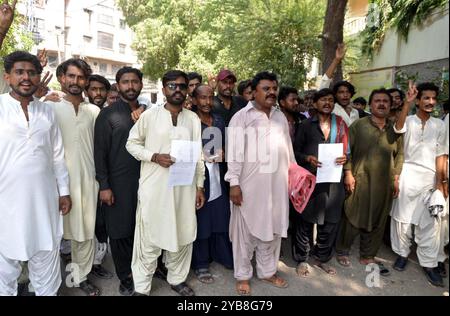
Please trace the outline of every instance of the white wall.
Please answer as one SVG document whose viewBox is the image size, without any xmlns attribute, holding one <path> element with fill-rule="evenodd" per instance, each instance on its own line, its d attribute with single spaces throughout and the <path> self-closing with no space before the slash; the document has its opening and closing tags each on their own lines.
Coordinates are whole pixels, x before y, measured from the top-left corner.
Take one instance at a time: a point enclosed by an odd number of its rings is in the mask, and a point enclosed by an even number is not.
<svg viewBox="0 0 450 316">
<path fill-rule="evenodd" d="M 364 69 L 375 69 L 396 66 L 398 67 L 408 65 L 449 58 L 449 11 L 447 6 L 444 10 L 440 9 L 432 14 L 426 23 L 419 28 L 414 25 L 410 30 L 407 42 L 402 38 L 393 30 L 389 30 L 385 37 L 380 51 L 375 55 L 373 61 Z"/>
</svg>

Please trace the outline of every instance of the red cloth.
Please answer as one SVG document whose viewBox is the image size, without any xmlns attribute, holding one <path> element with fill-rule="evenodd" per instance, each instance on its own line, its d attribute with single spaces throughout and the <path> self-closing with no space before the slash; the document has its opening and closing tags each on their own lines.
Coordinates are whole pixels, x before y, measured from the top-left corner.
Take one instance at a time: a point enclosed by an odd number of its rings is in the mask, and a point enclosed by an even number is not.
<svg viewBox="0 0 450 316">
<path fill-rule="evenodd" d="M 289 176 L 288 190 L 290 199 L 293 205 L 297 212 L 302 213 L 306 206 L 314 190 L 316 182 L 315 176 L 305 169 L 299 166 L 295 163 L 290 163 L 288 174 Z"/>
</svg>

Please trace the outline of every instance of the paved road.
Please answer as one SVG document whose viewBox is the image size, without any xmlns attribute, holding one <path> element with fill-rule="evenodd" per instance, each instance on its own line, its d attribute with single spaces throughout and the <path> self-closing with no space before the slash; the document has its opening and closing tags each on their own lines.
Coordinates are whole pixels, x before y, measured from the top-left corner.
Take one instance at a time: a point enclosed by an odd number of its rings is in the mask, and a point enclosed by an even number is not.
<svg viewBox="0 0 450 316">
<path fill-rule="evenodd" d="M 387 277 L 379 277 L 378 286 L 368 287 L 365 279 L 376 280 L 370 272 L 366 272 L 366 267 L 359 264 L 357 254 L 357 244 L 353 249 L 351 259 L 353 267 L 347 268 L 341 267 L 334 258 L 330 262 L 337 270 L 337 275 L 333 276 L 328 275 L 315 267 L 308 278 L 298 277 L 295 271 L 296 264 L 291 258 L 288 241 L 283 241 L 284 256 L 280 259 L 279 266 L 280 275 L 289 280 L 289 287 L 285 289 L 275 288 L 254 278 L 251 282 L 253 296 L 264 296 L 420 296 L 448 296 L 449 290 L 448 276 L 445 280 L 445 288 L 431 286 L 425 277 L 415 257 L 410 259 L 406 271 L 400 272 L 391 269 L 391 275 Z M 198 296 L 236 296 L 235 283 L 232 270 L 228 270 L 217 264 L 213 263 L 210 269 L 215 279 L 213 284 L 207 285 L 198 281 L 191 271 L 187 281 L 194 290 Z M 120 283 L 116 277 L 109 280 L 100 280 L 93 277 L 90 280 L 102 289 L 102 295 L 111 296 L 119 296 L 118 288 Z M 151 296 L 170 296 L 177 295 L 166 282 L 155 278 L 152 285 Z M 386 267 L 391 268 L 396 256 L 391 250 L 383 246 L 378 258 L 385 263 Z M 81 290 L 74 288 L 68 288 L 63 285 L 60 295 L 69 296 L 79 296 L 84 295 Z M 110 271 L 114 271 L 111 255 L 107 255 L 105 265 Z"/>
</svg>

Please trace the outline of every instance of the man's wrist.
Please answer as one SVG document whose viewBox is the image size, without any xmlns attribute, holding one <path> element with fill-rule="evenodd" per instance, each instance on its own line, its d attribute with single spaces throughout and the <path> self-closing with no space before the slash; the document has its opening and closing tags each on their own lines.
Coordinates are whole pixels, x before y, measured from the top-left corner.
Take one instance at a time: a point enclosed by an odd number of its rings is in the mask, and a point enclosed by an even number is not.
<svg viewBox="0 0 450 316">
<path fill-rule="evenodd" d="M 205 189 L 202 187 L 197 186 L 197 190 L 200 191 L 205 192 Z"/>
<path fill-rule="evenodd" d="M 158 154 L 156 153 L 154 154 L 153 155 L 151 159 L 151 162 L 157 163 L 157 158 Z"/>
</svg>

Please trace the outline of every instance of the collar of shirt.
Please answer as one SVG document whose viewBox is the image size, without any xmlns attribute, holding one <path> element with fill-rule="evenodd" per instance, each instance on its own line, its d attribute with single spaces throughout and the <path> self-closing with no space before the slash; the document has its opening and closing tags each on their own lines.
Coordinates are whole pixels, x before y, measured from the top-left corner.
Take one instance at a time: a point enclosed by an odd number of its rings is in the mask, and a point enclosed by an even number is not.
<svg viewBox="0 0 450 316">
<path fill-rule="evenodd" d="M 255 106 L 254 101 L 250 101 L 249 104 L 242 110 L 247 112 L 252 110 L 255 111 L 259 112 L 263 114 L 266 114 L 262 111 L 258 110 Z M 269 116 L 269 120 L 272 117 L 275 112 L 278 112 L 281 111 L 277 108 L 276 107 L 272 107 Z"/>
</svg>

